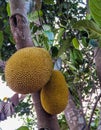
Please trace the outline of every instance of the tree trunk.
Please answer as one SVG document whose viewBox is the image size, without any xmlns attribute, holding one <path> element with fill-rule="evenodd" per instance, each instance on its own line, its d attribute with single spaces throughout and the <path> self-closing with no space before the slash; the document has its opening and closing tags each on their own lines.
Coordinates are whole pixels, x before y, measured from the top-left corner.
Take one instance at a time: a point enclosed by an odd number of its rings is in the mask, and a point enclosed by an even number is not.
<svg viewBox="0 0 101 130">
<path fill-rule="evenodd" d="M 95 62 L 97 73 L 100 83 L 101 85 L 101 48 L 96 48 L 94 51 Z"/>
<path fill-rule="evenodd" d="M 44 128 L 48 130 L 59 130 L 59 125 L 57 120 L 56 115 L 51 115 L 45 112 L 41 106 L 40 97 L 40 92 L 34 94 L 32 94 L 32 97 L 34 101 L 35 108 L 37 115 L 38 123 L 38 127 L 39 129 Z"/>
<path fill-rule="evenodd" d="M 100 93 L 101 91 L 101 48 L 96 48 L 94 52 L 95 62 L 97 73 L 100 84 Z M 101 108 L 100 110 L 100 117 L 99 124 L 97 130 L 101 130 Z M 101 98 L 101 97 L 100 96 L 100 98 Z"/>
<path fill-rule="evenodd" d="M 11 15 L 10 22 L 11 29 L 15 42 L 16 42 L 16 46 L 17 50 L 25 47 L 33 47 L 34 45 L 32 41 L 29 27 L 26 13 L 28 12 L 25 9 L 25 5 L 24 0 L 10 0 Z M 37 92 L 32 94 L 32 98 L 36 109 L 36 111 L 38 122 L 38 126 L 39 130 L 41 128 L 45 129 L 46 128 L 50 130 L 59 130 L 59 126 L 58 121 L 56 115 L 50 115 L 44 111 L 41 105 L 40 100 L 40 92 Z"/>
<path fill-rule="evenodd" d="M 67 106 L 65 110 L 64 111 L 67 122 L 70 129 L 71 130 L 86 130 L 86 123 L 82 110 L 76 108 L 75 104 L 74 103 L 71 95 L 69 93 L 69 101 Z"/>
</svg>

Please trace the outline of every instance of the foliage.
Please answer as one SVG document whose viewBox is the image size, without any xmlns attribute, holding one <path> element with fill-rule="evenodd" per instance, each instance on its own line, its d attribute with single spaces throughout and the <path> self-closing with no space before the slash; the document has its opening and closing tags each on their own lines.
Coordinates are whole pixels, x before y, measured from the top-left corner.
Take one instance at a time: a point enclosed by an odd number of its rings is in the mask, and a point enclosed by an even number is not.
<svg viewBox="0 0 101 130">
<path fill-rule="evenodd" d="M 98 1 L 94 0 L 89 0 L 89 6 L 90 12 L 93 18 L 97 24 L 101 27 L 101 17 L 100 15 L 101 11 L 101 7 L 100 9 L 101 5 L 101 1 L 99 0 Z M 96 10 L 96 11 L 95 12 L 95 10 Z"/>
<path fill-rule="evenodd" d="M 63 113 L 62 113 L 58 115 L 58 119 L 60 127 L 60 130 L 68 130 L 68 125 L 67 125 L 65 117 Z"/>
<path fill-rule="evenodd" d="M 22 121 L 23 119 L 23 125 L 29 128 L 29 129 L 33 129 L 36 125 L 36 119 L 37 121 L 35 111 L 33 107 L 33 104 L 31 99 L 31 95 L 27 95 L 25 99 L 18 104 L 19 105 L 15 107 L 16 114 L 15 112 L 14 117 L 18 116 L 21 117 Z M 17 130 L 19 130 L 18 128 Z"/>
<path fill-rule="evenodd" d="M 16 49 L 15 48 L 14 40 L 13 39 L 12 34 L 10 32 L 9 19 L 7 11 L 7 2 L 4 0 L 0 0 L 0 8 L 1 6 L 0 11 L 0 58 L 5 61 L 13 54 L 11 53 L 14 53 Z"/>
</svg>

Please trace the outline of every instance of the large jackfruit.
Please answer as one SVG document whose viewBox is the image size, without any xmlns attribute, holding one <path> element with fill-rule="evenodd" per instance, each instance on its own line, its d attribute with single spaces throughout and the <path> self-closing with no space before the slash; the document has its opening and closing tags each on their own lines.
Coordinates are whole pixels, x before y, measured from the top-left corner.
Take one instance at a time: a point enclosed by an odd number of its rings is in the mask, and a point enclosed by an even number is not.
<svg viewBox="0 0 101 130">
<path fill-rule="evenodd" d="M 28 47 L 23 49 L 18 50 L 15 54 L 12 55 L 7 62 L 5 69 L 5 78 L 7 82 L 7 85 L 14 91 L 23 94 L 31 93 L 41 89 L 49 80 L 52 72 L 52 61 L 51 57 L 48 52 L 44 49 L 42 48 L 32 47 Z"/>
<path fill-rule="evenodd" d="M 58 114 L 62 112 L 65 108 L 68 102 L 68 97 L 69 93 L 67 84 L 66 83 L 65 79 L 61 72 L 56 70 L 53 70 L 53 72 L 51 78 L 47 84 L 46 83 L 45 87 L 43 87 L 40 94 L 41 102 L 42 105 L 44 110 L 48 113 L 51 114 Z"/>
</svg>

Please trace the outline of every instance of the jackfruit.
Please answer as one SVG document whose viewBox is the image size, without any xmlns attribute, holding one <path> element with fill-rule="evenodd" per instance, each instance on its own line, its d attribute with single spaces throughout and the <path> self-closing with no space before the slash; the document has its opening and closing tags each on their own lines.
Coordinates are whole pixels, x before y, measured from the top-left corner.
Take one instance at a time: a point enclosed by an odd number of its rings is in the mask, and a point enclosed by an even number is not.
<svg viewBox="0 0 101 130">
<path fill-rule="evenodd" d="M 52 114 L 52 115 L 61 113 L 65 108 L 68 102 L 68 98 L 69 92 L 67 84 L 63 75 L 60 71 L 56 70 L 53 70 L 52 76 L 51 77 L 49 81 L 41 90 L 40 96 L 41 102 L 43 108 L 47 113 Z"/>
<path fill-rule="evenodd" d="M 18 93 L 25 94 L 31 93 L 35 92 L 39 90 L 49 81 L 52 71 L 53 66 L 52 65 L 52 61 L 51 57 L 47 51 L 45 49 L 36 47 L 28 47 L 19 50 L 11 56 L 8 60 L 6 64 L 5 71 L 5 78 L 7 82 L 7 85 L 14 91 Z"/>
</svg>

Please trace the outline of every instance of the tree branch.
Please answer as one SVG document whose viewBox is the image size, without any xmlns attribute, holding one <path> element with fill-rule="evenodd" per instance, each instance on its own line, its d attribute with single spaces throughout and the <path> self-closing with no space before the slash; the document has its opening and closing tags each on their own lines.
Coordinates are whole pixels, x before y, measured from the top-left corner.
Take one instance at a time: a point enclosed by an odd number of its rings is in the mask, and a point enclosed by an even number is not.
<svg viewBox="0 0 101 130">
<path fill-rule="evenodd" d="M 88 130 L 90 129 L 90 125 L 92 121 L 93 115 L 97 105 L 99 100 L 100 100 L 101 96 L 101 93 L 100 93 L 93 107 L 92 111 L 88 125 L 88 129 L 87 127 Z"/>
<path fill-rule="evenodd" d="M 67 106 L 65 110 L 64 109 L 65 116 L 69 126 L 70 130 L 87 130 L 85 129 L 86 127 L 86 123 L 83 112 L 82 113 L 82 109 L 77 109 L 74 102 L 73 101 L 71 94 L 69 94 L 69 101 Z"/>
<path fill-rule="evenodd" d="M 23 0 L 16 0 L 18 1 L 14 0 L 10 0 L 11 13 L 10 22 L 11 29 L 14 39 L 16 43 L 16 48 L 18 49 L 30 46 L 30 47 L 33 46 L 33 42 L 32 42 L 30 30 L 26 14 L 27 12 L 25 10 L 25 5 Z"/>
</svg>

